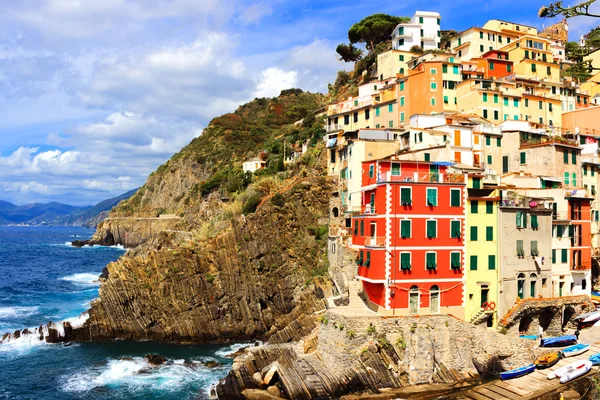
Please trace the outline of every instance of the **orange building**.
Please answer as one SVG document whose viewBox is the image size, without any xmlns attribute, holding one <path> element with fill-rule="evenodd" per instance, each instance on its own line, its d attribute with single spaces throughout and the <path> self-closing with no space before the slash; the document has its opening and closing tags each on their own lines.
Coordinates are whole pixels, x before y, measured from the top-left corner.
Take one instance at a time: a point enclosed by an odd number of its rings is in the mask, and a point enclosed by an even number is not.
<svg viewBox="0 0 600 400">
<path fill-rule="evenodd" d="M 483 54 L 481 58 L 477 58 L 472 60 L 477 62 L 478 67 L 483 69 L 485 79 L 493 78 L 501 78 L 514 73 L 513 62 L 509 60 L 509 53 L 501 50 L 492 50 Z"/>
</svg>

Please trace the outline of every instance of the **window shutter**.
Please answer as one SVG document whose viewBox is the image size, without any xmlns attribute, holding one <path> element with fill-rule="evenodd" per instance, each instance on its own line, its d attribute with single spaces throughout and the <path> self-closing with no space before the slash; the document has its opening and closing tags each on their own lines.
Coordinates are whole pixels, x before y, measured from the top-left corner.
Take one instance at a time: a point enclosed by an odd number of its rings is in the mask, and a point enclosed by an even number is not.
<svg viewBox="0 0 600 400">
<path fill-rule="evenodd" d="M 461 222 L 459 221 L 451 221 L 451 238 L 461 238 Z"/>
<path fill-rule="evenodd" d="M 568 254 L 568 250 L 566 249 L 562 249 L 561 252 L 561 263 L 567 263 Z"/>
<path fill-rule="evenodd" d="M 486 241 L 493 241 L 493 227 L 486 227 Z"/>
<path fill-rule="evenodd" d="M 410 232 L 411 222 L 408 220 L 402 220 L 401 223 L 401 237 L 404 238 L 410 238 Z"/>
<path fill-rule="evenodd" d="M 460 253 L 451 253 L 451 268 L 454 269 L 459 269 L 461 268 L 461 264 L 460 257 L 461 257 Z"/>
<path fill-rule="evenodd" d="M 517 211 L 516 216 L 516 227 L 518 228 L 522 228 L 523 213 L 521 211 Z"/>
<path fill-rule="evenodd" d="M 427 189 L 427 205 L 430 206 L 437 206 L 437 191 L 434 189 Z"/>
<path fill-rule="evenodd" d="M 477 256 L 473 255 L 471 255 L 470 258 L 470 270 L 477 270 Z"/>
<path fill-rule="evenodd" d="M 426 264 L 427 264 L 426 267 L 428 270 L 432 270 L 436 269 L 436 254 L 434 253 L 427 253 L 426 258 L 427 259 Z"/>
<path fill-rule="evenodd" d="M 524 248 L 523 240 L 517 240 L 516 243 L 517 251 L 517 255 L 519 256 L 523 256 L 525 255 Z"/>
<path fill-rule="evenodd" d="M 451 206 L 458 207 L 460 207 L 460 202 L 461 204 L 460 197 L 460 190 L 451 190 Z"/>
<path fill-rule="evenodd" d="M 361 266 L 363 265 L 363 252 L 361 249 L 358 261 L 358 265 Z"/>
<path fill-rule="evenodd" d="M 401 205 L 412 205 L 411 192 L 410 188 L 401 188 Z"/>
<path fill-rule="evenodd" d="M 493 202 L 491 201 L 487 201 L 486 204 L 486 213 L 489 214 L 493 214 Z"/>
<path fill-rule="evenodd" d="M 473 241 L 477 241 L 478 239 L 478 231 L 476 226 L 470 228 L 470 240 Z"/>
<path fill-rule="evenodd" d="M 477 214 L 478 212 L 478 201 L 473 200 L 472 202 L 471 200 L 471 213 L 473 214 Z"/>
<path fill-rule="evenodd" d="M 531 255 L 536 257 L 539 256 L 538 245 L 537 247 L 538 243 L 537 241 L 531 241 L 530 245 L 531 247 Z"/>
<path fill-rule="evenodd" d="M 401 253 L 401 270 L 410 270 L 411 268 L 411 266 L 410 253 Z"/>
<path fill-rule="evenodd" d="M 495 255 L 489 255 L 488 258 L 488 269 L 491 270 L 495 270 L 496 268 L 496 259 Z"/>
<path fill-rule="evenodd" d="M 436 221 L 434 221 L 428 220 L 426 226 L 427 224 L 427 238 L 435 238 L 436 236 Z"/>
<path fill-rule="evenodd" d="M 531 227 L 534 229 L 538 229 L 539 227 L 538 220 L 538 216 L 536 215 L 531 215 Z"/>
<path fill-rule="evenodd" d="M 366 257 L 365 267 L 370 267 L 370 252 L 366 252 L 367 258 Z"/>
<path fill-rule="evenodd" d="M 577 162 L 577 154 L 576 150 L 572 150 L 571 164 L 572 163 L 574 166 Z"/>
<path fill-rule="evenodd" d="M 527 228 L 527 214 L 528 213 L 524 212 L 522 214 L 522 226 L 523 228 Z"/>
<path fill-rule="evenodd" d="M 476 189 L 481 189 L 481 179 L 479 178 L 473 178 L 473 188 Z"/>
<path fill-rule="evenodd" d="M 395 176 L 399 176 L 400 174 L 400 164 L 397 163 L 393 163 L 392 166 L 392 175 Z"/>
<path fill-rule="evenodd" d="M 360 223 L 360 235 L 363 236 L 364 236 L 364 220 L 361 220 Z"/>
<path fill-rule="evenodd" d="M 552 251 L 552 263 L 555 264 L 556 262 L 556 251 L 554 248 Z"/>
</svg>

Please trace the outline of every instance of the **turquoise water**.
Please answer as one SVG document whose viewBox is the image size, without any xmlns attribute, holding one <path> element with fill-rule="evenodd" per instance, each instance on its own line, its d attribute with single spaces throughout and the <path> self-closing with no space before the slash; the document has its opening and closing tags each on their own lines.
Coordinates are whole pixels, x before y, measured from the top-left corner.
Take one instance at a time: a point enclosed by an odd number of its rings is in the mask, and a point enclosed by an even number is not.
<svg viewBox="0 0 600 400">
<path fill-rule="evenodd" d="M 223 356 L 242 346 L 181 346 L 139 342 L 116 341 L 107 343 L 75 344 L 47 344 L 38 340 L 31 334 L 23 338 L 0 345 L 0 399 L 48 399 L 56 397 L 63 399 L 173 399 L 206 398 L 211 385 L 227 374 L 232 360 Z M 50 321 L 60 322 L 67 319 L 76 323 L 85 319 L 84 312 L 98 292 L 97 278 L 104 266 L 124 253 L 122 249 L 111 247 L 73 248 L 69 244 L 72 240 L 89 238 L 94 231 L 84 228 L 50 227 L 0 227 L 0 333 L 35 327 Z M 143 358 L 147 353 L 158 353 L 167 358 L 167 363 L 157 367 L 150 366 Z M 208 361 L 217 361 L 220 365 L 215 368 L 208 368 L 203 364 Z"/>
</svg>

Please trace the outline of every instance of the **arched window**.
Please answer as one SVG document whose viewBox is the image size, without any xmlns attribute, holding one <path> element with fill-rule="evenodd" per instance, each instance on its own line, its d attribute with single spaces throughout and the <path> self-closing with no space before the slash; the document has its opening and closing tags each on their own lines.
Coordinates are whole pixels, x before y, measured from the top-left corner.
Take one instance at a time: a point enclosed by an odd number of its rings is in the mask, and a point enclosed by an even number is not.
<svg viewBox="0 0 600 400">
<path fill-rule="evenodd" d="M 440 305 L 440 291 L 438 286 L 436 285 L 435 285 L 431 287 L 430 292 L 430 313 L 439 313 Z"/>
<path fill-rule="evenodd" d="M 339 215 L 339 211 L 337 207 L 334 207 L 332 211 L 334 217 L 337 218 Z"/>
<path fill-rule="evenodd" d="M 536 297 L 537 281 L 537 275 L 534 273 L 533 272 L 530 276 L 530 294 L 532 298 L 535 298 Z"/>
<path fill-rule="evenodd" d="M 416 286 L 412 286 L 409 293 L 409 313 L 412 314 L 419 314 L 420 296 L 419 288 Z"/>
<path fill-rule="evenodd" d="M 524 290 L 525 278 L 525 274 L 522 273 L 518 275 L 517 280 L 517 286 L 518 284 L 517 290 L 517 294 L 520 299 L 523 299 L 524 297 Z"/>
</svg>

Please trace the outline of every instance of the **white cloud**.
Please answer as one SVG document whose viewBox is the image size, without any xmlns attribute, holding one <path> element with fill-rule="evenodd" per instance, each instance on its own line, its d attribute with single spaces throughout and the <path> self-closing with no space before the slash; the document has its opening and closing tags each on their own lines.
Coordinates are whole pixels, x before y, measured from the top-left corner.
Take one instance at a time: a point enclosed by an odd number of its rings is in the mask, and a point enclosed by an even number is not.
<svg viewBox="0 0 600 400">
<path fill-rule="evenodd" d="M 242 23 L 247 25 L 251 24 L 255 24 L 259 22 L 263 18 L 272 14 L 272 8 L 268 4 L 262 3 L 255 3 L 243 8 L 239 15 L 239 19 Z"/>
<path fill-rule="evenodd" d="M 295 71 L 285 71 L 277 67 L 271 67 L 261 72 L 259 81 L 255 93 L 256 97 L 271 97 L 278 96 L 282 90 L 296 87 L 297 83 L 297 77 L 298 73 Z"/>
</svg>

